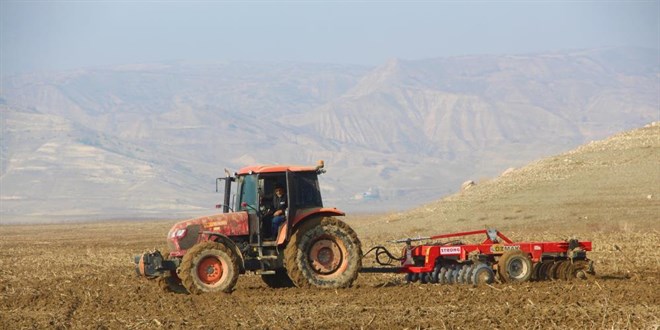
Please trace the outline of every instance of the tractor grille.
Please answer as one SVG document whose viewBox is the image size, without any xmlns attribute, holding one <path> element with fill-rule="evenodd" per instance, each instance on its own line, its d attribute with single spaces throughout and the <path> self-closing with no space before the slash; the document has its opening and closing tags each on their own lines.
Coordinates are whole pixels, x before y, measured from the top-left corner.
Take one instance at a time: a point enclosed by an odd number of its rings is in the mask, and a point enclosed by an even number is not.
<svg viewBox="0 0 660 330">
<path fill-rule="evenodd" d="M 187 231 L 185 236 L 179 241 L 179 247 L 186 250 L 190 248 L 196 243 L 197 243 L 199 234 L 202 230 L 202 226 L 198 224 L 194 224 L 196 225 L 190 225 L 187 227 Z"/>
</svg>

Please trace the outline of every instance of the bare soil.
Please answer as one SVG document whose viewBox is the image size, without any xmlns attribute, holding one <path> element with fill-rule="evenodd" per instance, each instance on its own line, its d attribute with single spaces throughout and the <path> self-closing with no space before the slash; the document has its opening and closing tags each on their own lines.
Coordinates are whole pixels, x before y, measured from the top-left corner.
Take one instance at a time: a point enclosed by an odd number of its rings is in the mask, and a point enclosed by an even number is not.
<svg viewBox="0 0 660 330">
<path fill-rule="evenodd" d="M 384 328 L 483 329 L 658 329 L 660 325 L 660 148 L 660 127 L 654 126 L 588 145 L 573 152 L 540 161 L 436 202 L 405 213 L 351 217 L 344 220 L 357 231 L 366 252 L 371 246 L 384 244 L 394 252 L 402 247 L 385 241 L 401 237 L 444 233 L 455 230 L 473 230 L 493 225 L 515 240 L 562 240 L 571 237 L 594 241 L 594 251 L 588 254 L 595 262 L 597 275 L 589 280 L 535 282 L 481 286 L 405 283 L 400 274 L 361 274 L 352 288 L 336 290 L 288 288 L 270 289 L 255 275 L 241 275 L 234 292 L 196 295 L 161 291 L 156 282 L 135 276 L 132 256 L 151 249 L 164 247 L 166 233 L 174 221 L 114 222 L 0 226 L 0 329 L 49 328 L 63 329 L 244 328 L 288 329 Z M 364 258 L 365 266 L 373 265 L 373 254 Z"/>
<path fill-rule="evenodd" d="M 161 245 L 171 222 L 117 222 L 91 224 L 0 227 L 0 329 L 38 328 L 219 328 L 403 328 L 451 328 L 455 329 L 490 328 L 654 328 L 660 325 L 660 260 L 658 232 L 599 232 L 588 234 L 597 246 L 591 256 L 596 262 L 598 276 L 586 281 L 531 282 L 519 285 L 503 284 L 481 287 L 460 285 L 406 284 L 399 274 L 361 274 L 355 286 L 349 289 L 331 290 L 290 288 L 270 289 L 255 275 L 241 276 L 234 293 L 193 295 L 162 292 L 155 282 L 137 277 L 133 271 L 132 255 Z M 381 243 L 371 239 L 363 239 L 365 247 Z M 359 227 L 360 219 L 350 220 Z M 364 261 L 374 260 L 370 255 Z"/>
</svg>

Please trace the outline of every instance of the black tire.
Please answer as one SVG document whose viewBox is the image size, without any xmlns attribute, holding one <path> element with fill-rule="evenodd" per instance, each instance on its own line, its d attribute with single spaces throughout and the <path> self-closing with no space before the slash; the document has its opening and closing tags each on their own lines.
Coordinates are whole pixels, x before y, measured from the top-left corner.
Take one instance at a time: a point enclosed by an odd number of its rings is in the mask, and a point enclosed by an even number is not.
<svg viewBox="0 0 660 330">
<path fill-rule="evenodd" d="M 361 244 L 355 232 L 347 224 L 333 217 L 309 219 L 294 232 L 285 249 L 285 264 L 289 277 L 297 287 L 306 287 L 313 286 L 323 288 L 337 288 L 350 287 L 355 280 L 362 265 L 361 260 L 362 253 Z"/>
<path fill-rule="evenodd" d="M 527 253 L 519 250 L 511 250 L 505 252 L 498 261 L 498 273 L 499 277 L 502 282 L 524 282 L 530 280 L 532 273 L 532 264 L 531 259 Z"/>
<path fill-rule="evenodd" d="M 295 285 L 289 277 L 285 269 L 278 269 L 275 274 L 267 275 L 261 275 L 262 280 L 268 287 L 273 288 L 283 288 L 292 287 Z"/>
<path fill-rule="evenodd" d="M 178 274 L 181 279 L 183 285 L 191 294 L 199 294 L 205 292 L 231 292 L 236 284 L 239 273 L 239 268 L 237 257 L 230 248 L 221 243 L 213 242 L 202 242 L 197 244 L 187 251 L 183 258 L 178 270 Z"/>
</svg>

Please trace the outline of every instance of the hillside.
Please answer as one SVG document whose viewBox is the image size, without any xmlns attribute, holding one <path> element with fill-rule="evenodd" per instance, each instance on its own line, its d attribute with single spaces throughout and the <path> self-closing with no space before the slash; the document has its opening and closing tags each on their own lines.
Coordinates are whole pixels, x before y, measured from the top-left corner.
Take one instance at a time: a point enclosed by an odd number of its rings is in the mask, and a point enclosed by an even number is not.
<svg viewBox="0 0 660 330">
<path fill-rule="evenodd" d="M 491 226 L 503 230 L 564 232 L 563 228 L 585 232 L 602 230 L 611 231 L 637 231 L 660 230 L 660 121 L 645 127 L 625 132 L 603 140 L 591 142 L 568 152 L 542 159 L 520 168 L 508 170 L 498 177 L 481 181 L 455 194 L 404 213 L 393 214 L 381 219 L 370 219 L 368 223 L 361 223 L 357 226 L 375 235 L 392 236 L 396 233 L 430 235 L 455 230 L 472 230 Z"/>
<path fill-rule="evenodd" d="M 1 147 L 0 152 L 0 216 L 3 221 L 53 221 L 113 218 L 179 218 L 213 212 L 218 197 L 213 180 L 227 169 L 234 171 L 247 165 L 268 163 L 312 164 L 323 158 L 329 171 L 321 180 L 326 204 L 351 211 L 376 212 L 404 210 L 449 194 L 465 180 L 492 177 L 506 169 L 565 151 L 585 143 L 658 120 L 660 75 L 657 50 L 626 48 L 597 49 L 521 55 L 467 56 L 410 61 L 395 58 L 377 67 L 326 64 L 226 62 L 210 63 L 175 62 L 138 64 L 2 77 L 0 96 Z"/>
</svg>

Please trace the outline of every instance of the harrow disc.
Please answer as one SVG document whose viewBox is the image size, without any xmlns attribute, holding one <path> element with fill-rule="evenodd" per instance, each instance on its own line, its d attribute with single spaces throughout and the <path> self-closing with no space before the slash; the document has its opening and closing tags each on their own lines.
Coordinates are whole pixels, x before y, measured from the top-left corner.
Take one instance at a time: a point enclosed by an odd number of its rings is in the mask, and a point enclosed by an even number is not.
<svg viewBox="0 0 660 330">
<path fill-rule="evenodd" d="M 538 271 L 539 272 L 538 276 L 538 280 L 547 280 L 549 279 L 548 272 L 549 268 L 554 264 L 554 261 L 543 261 Z"/>
<path fill-rule="evenodd" d="M 447 277 L 446 277 L 448 270 L 446 267 L 441 267 L 440 271 L 438 275 L 438 283 L 445 284 L 447 284 Z"/>
<path fill-rule="evenodd" d="M 457 283 L 457 277 L 459 269 L 453 268 L 448 272 L 448 284 L 453 284 Z"/>
<path fill-rule="evenodd" d="M 456 279 L 456 283 L 463 284 L 464 284 L 465 270 L 466 272 L 467 267 L 465 266 L 461 266 L 458 271 L 457 277 Z"/>
<path fill-rule="evenodd" d="M 558 278 L 558 273 L 557 271 L 560 266 L 562 263 L 562 261 L 555 261 L 550 267 L 548 270 L 548 279 L 553 280 L 557 280 Z"/>
<path fill-rule="evenodd" d="M 494 272 L 490 265 L 486 264 L 479 264 L 474 267 L 472 274 L 471 283 L 474 285 L 490 284 L 494 282 L 495 276 Z"/>
<path fill-rule="evenodd" d="M 435 284 L 439 282 L 439 276 L 442 266 L 441 268 L 441 264 L 437 264 L 434 268 L 433 272 L 431 273 L 430 282 Z"/>
<path fill-rule="evenodd" d="M 533 281 L 537 281 L 541 280 L 540 277 L 540 272 L 541 266 L 544 264 L 541 262 L 537 262 L 533 264 L 532 269 L 532 275 L 531 280 Z"/>
<path fill-rule="evenodd" d="M 464 272 L 463 284 L 472 284 L 472 278 L 473 270 L 475 266 L 471 264 L 466 266 L 465 265 L 466 270 Z"/>
<path fill-rule="evenodd" d="M 571 266 L 571 261 L 569 260 L 562 260 L 556 270 L 556 278 L 560 280 L 568 280 L 568 271 Z"/>
<path fill-rule="evenodd" d="M 595 270 L 594 272 L 592 265 L 588 261 L 584 260 L 573 261 L 572 266 L 573 266 L 569 273 L 567 277 L 571 279 L 575 278 L 585 280 L 595 275 Z"/>
<path fill-rule="evenodd" d="M 453 266 L 448 266 L 445 273 L 444 284 L 451 284 L 452 276 Z"/>
</svg>

